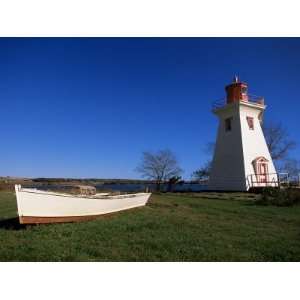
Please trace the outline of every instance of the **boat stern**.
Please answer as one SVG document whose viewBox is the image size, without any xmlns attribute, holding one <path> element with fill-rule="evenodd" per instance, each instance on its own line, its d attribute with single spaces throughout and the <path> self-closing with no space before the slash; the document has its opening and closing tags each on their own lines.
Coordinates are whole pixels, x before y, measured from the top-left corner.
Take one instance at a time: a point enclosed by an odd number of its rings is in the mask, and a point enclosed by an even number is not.
<svg viewBox="0 0 300 300">
<path fill-rule="evenodd" d="M 20 193 L 22 187 L 18 183 L 18 186 L 16 183 L 15 188 L 16 199 L 17 205 L 18 215 L 20 224 L 21 224 L 25 223 L 23 222 L 21 208 L 20 197 L 19 193 Z"/>
</svg>

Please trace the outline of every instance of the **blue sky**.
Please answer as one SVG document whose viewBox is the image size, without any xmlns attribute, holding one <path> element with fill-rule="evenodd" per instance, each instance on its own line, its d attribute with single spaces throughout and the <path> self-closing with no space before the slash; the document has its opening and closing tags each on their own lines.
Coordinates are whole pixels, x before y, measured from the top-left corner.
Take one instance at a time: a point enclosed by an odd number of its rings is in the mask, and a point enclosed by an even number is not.
<svg viewBox="0 0 300 300">
<path fill-rule="evenodd" d="M 264 96 L 267 104 L 266 119 L 282 123 L 288 130 L 292 139 L 298 143 L 298 148 L 290 154 L 294 157 L 300 159 L 300 133 L 299 129 L 300 105 L 300 39 L 276 38 L 208 38 L 46 38 L 24 38 L 12 39 L 0 38 L 0 87 L 1 119 L 0 176 L 51 177 L 140 178 L 135 169 L 140 160 L 142 152 L 169 148 L 176 154 L 186 178 L 208 158 L 204 151 L 206 143 L 216 140 L 217 120 L 211 112 L 211 102 L 225 96 L 224 86 L 230 83 L 234 74 L 238 74 L 242 80 L 248 83 L 250 93 Z"/>
</svg>

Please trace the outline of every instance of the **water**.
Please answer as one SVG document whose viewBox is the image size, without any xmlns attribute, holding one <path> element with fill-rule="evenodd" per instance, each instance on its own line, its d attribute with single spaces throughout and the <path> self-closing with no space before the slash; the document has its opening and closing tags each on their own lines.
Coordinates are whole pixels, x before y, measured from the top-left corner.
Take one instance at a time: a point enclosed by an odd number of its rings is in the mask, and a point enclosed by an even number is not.
<svg viewBox="0 0 300 300">
<path fill-rule="evenodd" d="M 144 192 L 148 188 L 149 191 L 155 191 L 156 187 L 155 184 L 133 184 L 128 183 L 124 184 L 107 184 L 95 185 L 98 191 L 99 190 L 108 190 L 124 192 Z M 173 185 L 172 191 L 177 192 L 198 192 L 202 191 L 207 190 L 207 186 L 206 186 L 199 184 L 184 183 L 182 184 L 178 184 L 174 186 Z M 161 185 L 161 191 L 167 191 L 168 187 L 167 183 L 163 185 Z"/>
<path fill-rule="evenodd" d="M 137 184 L 129 183 L 119 183 L 113 184 L 106 183 L 100 184 L 93 185 L 97 188 L 97 192 L 106 191 L 134 192 L 144 192 L 147 190 L 151 192 L 156 190 L 155 184 L 145 184 L 141 183 Z M 185 183 L 181 184 L 173 185 L 172 191 L 177 192 L 198 192 L 207 190 L 207 186 L 202 184 L 192 183 Z M 72 186 L 68 187 L 62 184 L 61 185 L 57 184 L 50 185 L 33 186 L 29 186 L 33 188 L 36 187 L 42 190 L 66 190 Z M 161 184 L 161 191 L 168 191 L 168 184 Z"/>
</svg>

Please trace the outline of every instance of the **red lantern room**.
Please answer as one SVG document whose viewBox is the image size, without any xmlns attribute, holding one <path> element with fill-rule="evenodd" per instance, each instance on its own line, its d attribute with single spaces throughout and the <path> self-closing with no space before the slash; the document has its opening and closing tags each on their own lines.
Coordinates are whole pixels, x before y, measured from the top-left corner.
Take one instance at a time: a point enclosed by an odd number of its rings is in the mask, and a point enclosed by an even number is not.
<svg viewBox="0 0 300 300">
<path fill-rule="evenodd" d="M 227 103 L 239 102 L 241 101 L 248 102 L 248 95 L 247 93 L 248 89 L 248 85 L 245 83 L 240 82 L 237 76 L 235 76 L 233 81 L 234 82 L 229 85 L 228 84 L 225 88 L 227 95 Z"/>
</svg>

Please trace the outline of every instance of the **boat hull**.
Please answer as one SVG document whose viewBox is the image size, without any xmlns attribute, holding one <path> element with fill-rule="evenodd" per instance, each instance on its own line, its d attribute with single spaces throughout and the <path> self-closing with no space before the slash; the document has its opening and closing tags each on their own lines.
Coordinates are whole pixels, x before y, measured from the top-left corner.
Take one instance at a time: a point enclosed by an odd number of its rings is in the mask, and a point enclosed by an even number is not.
<svg viewBox="0 0 300 300">
<path fill-rule="evenodd" d="M 66 223 L 79 222 L 90 221 L 100 217 L 101 216 L 112 214 L 113 213 L 107 213 L 105 214 L 94 215 L 84 216 L 76 216 L 56 217 L 47 217 L 27 216 L 19 216 L 19 220 L 20 224 L 40 224 L 59 223 Z"/>
<path fill-rule="evenodd" d="M 75 222 L 91 220 L 103 215 L 146 205 L 151 193 L 143 193 L 114 196 L 105 196 L 97 198 L 89 197 L 81 197 L 69 195 L 45 192 L 31 189 L 23 189 L 18 185 L 15 186 L 17 202 L 20 224 L 60 223 L 65 222 Z"/>
</svg>

